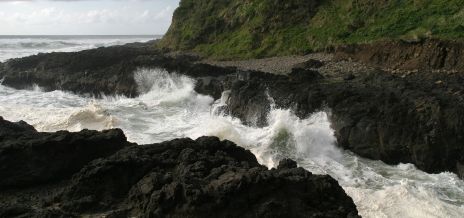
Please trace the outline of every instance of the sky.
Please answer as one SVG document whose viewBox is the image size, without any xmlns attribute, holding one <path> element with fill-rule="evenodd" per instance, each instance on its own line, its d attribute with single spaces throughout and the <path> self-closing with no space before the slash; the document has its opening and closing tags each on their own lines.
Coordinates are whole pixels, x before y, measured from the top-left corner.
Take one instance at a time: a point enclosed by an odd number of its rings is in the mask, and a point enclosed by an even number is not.
<svg viewBox="0 0 464 218">
<path fill-rule="evenodd" d="M 0 0 L 0 35 L 157 35 L 164 34 L 167 30 L 171 22 L 173 12 L 179 4 L 179 0 Z"/>
</svg>

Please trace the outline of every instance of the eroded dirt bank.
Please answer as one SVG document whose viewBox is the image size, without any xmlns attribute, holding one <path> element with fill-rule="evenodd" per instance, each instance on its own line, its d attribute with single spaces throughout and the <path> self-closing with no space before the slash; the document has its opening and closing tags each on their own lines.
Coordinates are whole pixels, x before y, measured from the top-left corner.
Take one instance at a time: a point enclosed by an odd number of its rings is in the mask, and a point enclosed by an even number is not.
<svg viewBox="0 0 464 218">
<path fill-rule="evenodd" d="M 464 72 L 464 43 L 461 41 L 451 41 L 443 40 L 429 39 L 415 42 L 397 41 L 387 41 L 365 44 L 358 45 L 342 46 L 336 49 L 335 56 L 336 60 L 344 60 L 349 59 L 367 64 L 375 65 L 388 69 L 395 69 L 415 71 L 419 70 L 421 71 L 428 70 L 455 71 Z"/>
</svg>

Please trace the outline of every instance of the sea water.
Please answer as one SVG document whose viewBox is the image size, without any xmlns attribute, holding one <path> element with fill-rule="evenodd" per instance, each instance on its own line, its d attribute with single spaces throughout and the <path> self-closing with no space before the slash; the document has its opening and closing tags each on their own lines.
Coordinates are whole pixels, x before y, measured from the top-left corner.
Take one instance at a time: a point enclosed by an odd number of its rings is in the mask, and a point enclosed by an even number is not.
<svg viewBox="0 0 464 218">
<path fill-rule="evenodd" d="M 329 111 L 320 111 L 305 119 L 300 119 L 290 110 L 273 107 L 267 117 L 269 125 L 262 128 L 243 125 L 238 119 L 222 114 L 220 108 L 226 105 L 228 92 L 224 93 L 222 98 L 216 101 L 211 97 L 198 94 L 194 91 L 195 80 L 182 75 L 168 73 L 162 69 L 142 69 L 135 71 L 134 77 L 142 94 L 136 98 L 128 98 L 120 96 L 108 96 L 98 99 L 79 96 L 68 92 L 59 91 L 45 92 L 35 85 L 28 90 L 17 90 L 0 85 L 0 116 L 12 121 L 23 120 L 33 125 L 38 131 L 54 131 L 61 130 L 78 131 L 84 129 L 101 130 L 111 128 L 122 128 L 129 140 L 141 144 L 155 143 L 181 137 L 197 138 L 204 135 L 230 140 L 243 147 L 251 150 L 257 157 L 260 163 L 272 168 L 283 158 L 291 158 L 297 161 L 299 165 L 316 174 L 327 174 L 335 178 L 354 201 L 361 215 L 367 217 L 464 217 L 464 182 L 452 173 L 428 174 L 417 169 L 411 164 L 387 165 L 380 161 L 374 161 L 362 158 L 350 152 L 338 148 L 328 117 Z"/>
<path fill-rule="evenodd" d="M 133 42 L 144 42 L 162 37 L 160 36 L 148 36 L 150 35 L 132 36 L 129 35 L 125 36 L 88 36 L 84 35 L 66 36 L 30 36 L 0 35 L 0 61 L 4 61 L 8 59 L 28 56 L 40 53 L 59 52 L 69 52 L 115 45 L 120 45 Z"/>
</svg>

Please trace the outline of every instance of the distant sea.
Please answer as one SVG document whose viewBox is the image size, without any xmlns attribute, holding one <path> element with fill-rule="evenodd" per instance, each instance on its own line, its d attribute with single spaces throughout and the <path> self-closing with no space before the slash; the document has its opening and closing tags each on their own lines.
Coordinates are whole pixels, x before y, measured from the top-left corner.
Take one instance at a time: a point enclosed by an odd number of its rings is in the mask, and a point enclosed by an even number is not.
<svg viewBox="0 0 464 218">
<path fill-rule="evenodd" d="M 125 44 L 135 42 L 145 42 L 151 40 L 158 39 L 162 37 L 161 35 L 0 35 L 0 61 L 4 61 L 8 59 L 28 56 L 40 53 L 57 52 L 69 52 L 108 46 Z"/>
</svg>

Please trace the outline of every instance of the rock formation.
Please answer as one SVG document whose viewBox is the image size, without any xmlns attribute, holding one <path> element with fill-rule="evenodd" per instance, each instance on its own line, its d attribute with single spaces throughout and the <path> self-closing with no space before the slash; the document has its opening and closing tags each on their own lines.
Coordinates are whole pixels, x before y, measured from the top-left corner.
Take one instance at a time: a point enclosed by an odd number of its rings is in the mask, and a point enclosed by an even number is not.
<svg viewBox="0 0 464 218">
<path fill-rule="evenodd" d="M 130 97 L 135 97 L 139 95 L 133 73 L 138 69 L 148 67 L 165 69 L 171 72 L 177 72 L 194 77 L 199 80 L 196 90 L 201 93 L 207 93 L 219 98 L 221 94 L 222 87 L 216 87 L 210 83 L 212 77 L 224 76 L 235 72 L 235 68 L 221 68 L 206 64 L 196 63 L 197 57 L 190 55 L 182 55 L 170 56 L 153 47 L 153 42 L 138 43 L 94 49 L 77 52 L 60 52 L 45 54 L 40 54 L 24 58 L 12 59 L 0 64 L 0 77 L 5 85 L 19 89 L 26 89 L 38 84 L 44 91 L 62 90 L 69 91 L 79 94 L 88 95 L 99 97 L 103 95 L 124 95 Z"/>
<path fill-rule="evenodd" d="M 462 55 L 464 48 L 464 42 L 457 40 L 441 40 L 433 39 L 431 40 L 423 40 L 415 42 L 397 41 L 388 41 L 366 44 L 342 46 L 336 50 L 336 58 L 340 60 L 347 59 L 373 65 L 380 66 L 384 68 L 406 70 L 412 71 L 416 70 L 427 71 L 437 70 L 446 71 L 455 71 L 464 72 L 464 56 Z"/>
<path fill-rule="evenodd" d="M 358 217 L 355 205 L 335 180 L 328 176 L 316 175 L 297 167 L 295 161 L 283 160 L 277 169 L 270 170 L 259 164 L 252 153 L 228 141 L 222 141 L 214 137 L 203 137 L 196 140 L 186 139 L 179 139 L 152 145 L 134 145 L 127 142 L 119 129 L 99 132 L 85 130 L 78 133 L 61 132 L 53 133 L 39 133 L 25 123 L 12 123 L 1 119 L 0 126 L 0 158 L 2 178 L 0 192 L 0 217 L 75 217 L 82 216 L 103 217 L 300 217 Z"/>
<path fill-rule="evenodd" d="M 249 125 L 264 126 L 271 106 L 270 98 L 274 99 L 276 106 L 282 108 L 290 108 L 301 118 L 307 117 L 316 111 L 325 110 L 330 112 L 330 117 L 339 145 L 364 157 L 383 161 L 389 164 L 412 163 L 424 171 L 434 173 L 448 171 L 463 175 L 464 153 L 463 125 L 464 91 L 461 85 L 464 77 L 461 73 L 451 72 L 446 73 L 424 70 L 391 72 L 378 69 L 350 72 L 336 69 L 328 72 L 303 64 L 296 66 L 289 75 L 276 75 L 254 71 L 241 71 L 234 67 L 222 67 L 198 62 L 198 58 L 187 55 L 171 55 L 159 51 L 148 54 L 141 52 L 131 52 L 134 46 L 121 46 L 114 48 L 104 48 L 67 54 L 63 53 L 46 54 L 8 61 L 0 73 L 5 79 L 4 84 L 19 87 L 29 86 L 34 83 L 30 78 L 43 77 L 37 83 L 47 89 L 62 89 L 89 94 L 96 93 L 138 95 L 127 90 L 136 90 L 137 85 L 132 79 L 123 81 L 133 88 L 125 90 L 112 85 L 111 78 L 119 78 L 114 72 L 124 72 L 122 78 L 133 76 L 133 72 L 123 70 L 140 67 L 158 67 L 190 76 L 197 80 L 195 91 L 218 99 L 223 91 L 231 90 L 227 104 L 229 113 Z M 68 63 L 75 57 L 80 57 L 83 66 L 89 67 L 92 59 L 82 54 L 101 53 L 110 55 L 112 64 L 100 71 L 82 67 L 75 67 L 81 69 L 87 69 L 89 77 L 99 77 L 101 80 L 72 80 L 82 75 L 83 71 L 68 68 Z M 111 56 L 115 49 L 127 54 L 128 59 L 135 61 L 127 63 Z M 59 87 L 55 86 L 63 81 L 60 72 L 74 85 Z M 33 71 L 44 63 L 55 63 L 56 68 L 44 68 L 38 71 Z M 127 66 L 128 68 L 119 68 L 113 66 Z M 317 67 L 322 67 L 325 63 L 319 63 Z M 23 72 L 34 72 L 29 74 Z"/>
<path fill-rule="evenodd" d="M 464 106 L 463 89 L 461 85 L 464 78 L 461 74 L 449 75 L 423 72 L 404 75 L 397 75 L 379 70 L 365 74 L 359 74 L 347 81 L 342 74 L 339 78 L 323 78 L 308 75 L 307 79 L 277 76 L 255 76 L 243 81 L 238 82 L 233 85 L 228 103 L 231 114 L 243 120 L 248 124 L 261 125 L 266 125 L 266 115 L 272 102 L 278 108 L 291 108 L 299 117 L 304 118 L 315 112 L 323 110 L 329 112 L 329 117 L 336 134 L 338 145 L 354 152 L 364 157 L 383 161 L 389 164 L 412 163 L 426 172 L 435 173 L 446 171 L 461 173 L 464 156 L 464 135 L 463 128 L 464 118 L 463 113 Z M 271 103 L 269 96 L 273 98 Z M 309 71 L 305 74 L 310 75 Z"/>
</svg>

